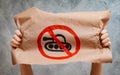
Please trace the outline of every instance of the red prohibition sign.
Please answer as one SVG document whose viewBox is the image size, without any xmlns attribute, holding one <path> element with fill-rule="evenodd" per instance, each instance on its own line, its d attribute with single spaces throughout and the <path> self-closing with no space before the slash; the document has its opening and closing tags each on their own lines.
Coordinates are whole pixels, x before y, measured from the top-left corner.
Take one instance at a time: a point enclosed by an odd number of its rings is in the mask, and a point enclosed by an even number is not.
<svg viewBox="0 0 120 75">
<path fill-rule="evenodd" d="M 80 48 L 80 40 L 74 31 L 70 28 L 66 26 L 62 25 L 51 25 L 53 26 L 49 26 L 44 29 L 43 30 L 39 35 L 37 40 L 38 48 L 41 54 L 45 57 L 52 59 L 60 60 L 61 59 L 66 59 L 71 57 L 79 52 Z M 41 42 L 42 37 L 47 31 L 50 35 L 57 43 L 67 55 L 65 56 L 56 56 L 58 57 L 54 56 L 47 55 L 43 49 Z M 56 36 L 53 31 L 57 29 L 59 29 L 67 31 L 71 34 L 72 34 L 75 39 L 76 43 L 76 45 L 74 53 L 71 53 L 61 42 Z"/>
</svg>

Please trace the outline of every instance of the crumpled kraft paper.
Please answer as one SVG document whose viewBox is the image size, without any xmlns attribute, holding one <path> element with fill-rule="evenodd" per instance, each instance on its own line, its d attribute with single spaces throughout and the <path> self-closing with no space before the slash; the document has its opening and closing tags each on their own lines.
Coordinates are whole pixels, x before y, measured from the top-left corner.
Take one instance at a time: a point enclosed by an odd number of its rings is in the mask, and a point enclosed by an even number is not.
<svg viewBox="0 0 120 75">
<path fill-rule="evenodd" d="M 41 65 L 50 64 L 62 64 L 72 62 L 82 61 L 83 62 L 99 63 L 103 63 L 112 62 L 112 56 L 110 48 L 106 48 L 102 47 L 100 40 L 100 31 L 106 27 L 110 17 L 110 11 L 106 11 L 88 12 L 80 12 L 60 13 L 56 13 L 44 12 L 34 7 L 18 14 L 14 17 L 15 22 L 18 27 L 23 35 L 21 44 L 19 45 L 21 46 L 15 49 L 12 49 L 12 56 L 13 64 L 43 64 Z"/>
</svg>

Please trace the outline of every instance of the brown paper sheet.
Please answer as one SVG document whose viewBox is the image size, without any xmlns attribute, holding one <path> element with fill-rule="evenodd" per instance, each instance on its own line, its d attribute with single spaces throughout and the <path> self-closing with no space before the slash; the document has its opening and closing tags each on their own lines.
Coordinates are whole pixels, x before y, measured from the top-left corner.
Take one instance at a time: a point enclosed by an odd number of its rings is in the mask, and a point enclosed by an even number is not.
<svg viewBox="0 0 120 75">
<path fill-rule="evenodd" d="M 89 12 L 81 12 L 61 13 L 55 13 L 45 12 L 33 7 L 21 13 L 17 14 L 14 18 L 16 24 L 22 33 L 23 34 L 22 41 L 19 48 L 13 49 L 12 50 L 12 54 L 13 64 L 43 64 L 41 65 L 50 64 L 62 64 L 72 62 L 82 61 L 85 62 L 103 63 L 112 62 L 112 56 L 110 48 L 103 48 L 101 45 L 99 38 L 99 34 L 101 30 L 105 28 L 109 20 L 110 16 L 110 11 Z"/>
</svg>

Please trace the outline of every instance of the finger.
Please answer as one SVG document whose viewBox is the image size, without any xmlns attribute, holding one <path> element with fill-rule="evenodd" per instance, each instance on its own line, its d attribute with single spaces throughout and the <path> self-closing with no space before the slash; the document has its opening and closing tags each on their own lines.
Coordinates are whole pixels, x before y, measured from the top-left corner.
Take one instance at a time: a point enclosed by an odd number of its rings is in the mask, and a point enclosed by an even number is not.
<svg viewBox="0 0 120 75">
<path fill-rule="evenodd" d="M 105 47 L 110 47 L 111 46 L 111 42 L 108 42 L 102 45 Z"/>
<path fill-rule="evenodd" d="M 22 37 L 22 32 L 21 34 L 20 30 L 16 30 L 15 33 L 17 35 L 21 37 Z"/>
<path fill-rule="evenodd" d="M 107 30 L 105 29 L 104 28 L 101 32 L 102 36 L 104 33 L 107 33 Z"/>
<path fill-rule="evenodd" d="M 16 41 L 20 42 L 21 40 L 21 38 L 19 36 L 15 35 L 13 37 Z"/>
<path fill-rule="evenodd" d="M 11 42 L 17 45 L 21 44 L 20 43 L 14 39 L 13 38 Z"/>
<path fill-rule="evenodd" d="M 15 48 L 19 46 L 17 45 L 12 42 L 10 44 L 12 48 Z"/>
<path fill-rule="evenodd" d="M 110 38 L 105 38 L 107 39 L 102 40 L 102 44 L 104 44 L 108 42 L 110 42 Z"/>
<path fill-rule="evenodd" d="M 106 32 L 107 33 L 103 33 L 101 36 L 101 40 L 103 40 L 107 38 L 108 37 L 108 33 Z"/>
</svg>

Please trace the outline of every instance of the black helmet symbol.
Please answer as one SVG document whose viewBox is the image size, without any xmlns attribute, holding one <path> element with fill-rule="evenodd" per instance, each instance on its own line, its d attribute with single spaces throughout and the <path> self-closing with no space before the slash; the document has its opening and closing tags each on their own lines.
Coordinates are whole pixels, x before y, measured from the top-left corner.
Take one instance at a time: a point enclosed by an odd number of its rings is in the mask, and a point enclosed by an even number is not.
<svg viewBox="0 0 120 75">
<path fill-rule="evenodd" d="M 52 40 L 52 41 L 45 43 L 44 47 L 49 51 L 59 52 L 63 52 L 65 50 L 61 50 L 63 49 L 55 42 L 53 38 L 47 37 L 43 37 L 43 41 L 45 41 Z M 56 36 L 58 37 L 62 37 L 64 40 L 64 42 L 60 42 L 69 50 L 71 50 L 71 44 L 66 42 L 66 38 L 61 34 L 57 34 Z"/>
</svg>

